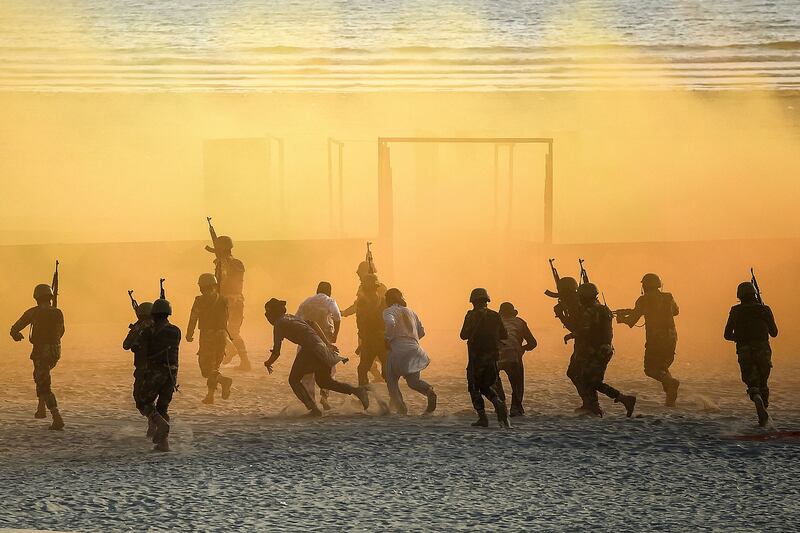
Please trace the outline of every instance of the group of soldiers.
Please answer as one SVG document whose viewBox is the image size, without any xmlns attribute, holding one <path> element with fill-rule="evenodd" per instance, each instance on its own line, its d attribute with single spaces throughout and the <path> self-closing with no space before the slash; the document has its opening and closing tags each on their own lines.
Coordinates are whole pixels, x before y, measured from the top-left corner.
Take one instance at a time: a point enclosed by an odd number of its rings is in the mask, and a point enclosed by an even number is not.
<svg viewBox="0 0 800 533">
<path fill-rule="evenodd" d="M 342 311 L 331 296 L 331 283 L 321 281 L 315 294 L 304 300 L 294 315 L 287 313 L 286 302 L 274 297 L 265 303 L 265 318 L 273 326 L 274 344 L 264 365 L 271 375 L 285 339 L 299 346 L 289 376 L 289 386 L 313 417 L 330 408 L 329 391 L 352 396 L 366 410 L 370 404 L 370 381 L 386 381 L 390 402 L 378 401 L 383 411 L 408 412 L 398 384 L 400 378 L 427 400 L 425 414 L 436 410 L 437 394 L 420 376 L 431 360 L 419 344 L 426 332 L 417 314 L 409 308 L 401 291 L 380 283 L 368 243 L 366 259 L 358 266 L 359 287 L 354 303 Z M 660 382 L 668 408 L 676 404 L 680 382 L 669 373 L 676 354 L 677 336 L 674 318 L 680 310 L 672 294 L 662 291 L 662 282 L 656 274 L 645 274 L 641 281 L 643 293 L 632 308 L 613 311 L 599 300 L 598 286 L 590 282 L 581 262 L 580 278 L 560 277 L 550 260 L 558 291 L 545 293 L 558 300 L 553 312 L 567 331 L 563 342 L 575 341 L 567 372 L 582 402 L 574 411 L 589 416 L 603 416 L 597 393 L 604 394 L 624 407 L 629 418 L 634 412 L 637 398 L 619 391 L 605 382 L 605 371 L 613 355 L 613 320 L 633 328 L 644 316 L 646 336 L 644 374 Z M 460 336 L 468 345 L 467 388 L 478 419 L 472 426 L 489 427 L 484 398 L 491 402 L 501 426 L 510 427 L 510 418 L 523 415 L 524 375 L 523 355 L 537 347 L 536 339 L 511 302 L 503 302 L 497 312 L 489 308 L 490 298 L 485 288 L 475 288 L 469 298 L 473 307 L 465 316 Z M 246 346 L 242 338 L 244 264 L 232 255 L 233 243 L 231 237 L 217 236 L 208 222 L 212 233 L 215 273 L 202 273 L 198 279 L 199 293 L 191 309 L 185 340 L 192 343 L 199 328 L 198 363 L 208 389 L 202 403 L 213 404 L 218 390 L 223 401 L 231 396 L 233 379 L 221 373 L 224 363 L 239 355 L 239 369 L 250 370 Z M 177 386 L 181 330 L 169 321 L 173 309 L 162 287 L 161 297 L 151 303 L 132 300 L 137 318 L 124 340 L 123 348 L 134 353 L 133 397 L 138 410 L 147 420 L 147 433 L 159 451 L 169 451 L 169 406 Z M 741 303 L 732 308 L 724 334 L 725 339 L 735 342 L 741 374 L 762 426 L 768 425 L 769 387 L 768 382 L 771 366 L 770 338 L 778 333 L 771 309 L 762 302 L 755 276 L 739 285 L 736 293 Z M 34 417 L 45 418 L 51 412 L 53 431 L 65 428 L 51 384 L 50 372 L 60 359 L 60 340 L 64 333 L 64 317 L 57 305 L 58 267 L 52 285 L 36 285 L 33 296 L 38 305 L 26 311 L 10 330 L 15 342 L 24 339 L 22 332 L 29 325 L 38 407 Z M 357 386 L 336 380 L 336 366 L 349 360 L 335 347 L 343 317 L 356 316 L 359 361 Z M 506 372 L 512 391 L 509 410 L 499 372 Z M 321 410 L 317 405 L 315 387 L 320 389 Z"/>
</svg>

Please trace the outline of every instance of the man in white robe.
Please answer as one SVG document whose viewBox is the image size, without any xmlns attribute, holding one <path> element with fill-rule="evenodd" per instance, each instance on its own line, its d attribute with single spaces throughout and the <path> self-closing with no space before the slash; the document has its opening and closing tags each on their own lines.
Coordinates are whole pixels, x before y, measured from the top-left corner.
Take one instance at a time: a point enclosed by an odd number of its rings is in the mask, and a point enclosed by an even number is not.
<svg viewBox="0 0 800 533">
<path fill-rule="evenodd" d="M 430 363 L 429 357 L 418 342 L 425 334 L 424 328 L 416 313 L 407 307 L 402 294 L 398 289 L 394 288 L 386 292 L 387 309 L 383 313 L 385 328 L 385 337 L 388 349 L 386 378 L 392 406 L 401 414 L 408 414 L 399 386 L 400 377 L 404 378 L 410 388 L 427 397 L 428 404 L 425 413 L 431 413 L 436 409 L 437 397 L 432 386 L 421 379 L 420 374 Z"/>
</svg>

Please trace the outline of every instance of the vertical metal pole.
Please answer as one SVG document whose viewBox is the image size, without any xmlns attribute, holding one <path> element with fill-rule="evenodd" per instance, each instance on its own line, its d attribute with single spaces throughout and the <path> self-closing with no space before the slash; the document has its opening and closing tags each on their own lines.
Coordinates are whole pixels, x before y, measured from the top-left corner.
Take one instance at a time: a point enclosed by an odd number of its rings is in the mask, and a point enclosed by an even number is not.
<svg viewBox="0 0 800 533">
<path fill-rule="evenodd" d="M 378 194 L 379 198 L 378 213 L 378 231 L 381 248 L 385 252 L 387 273 L 388 277 L 393 277 L 394 259 L 393 202 L 392 177 L 389 145 L 379 137 L 378 142 Z"/>
<path fill-rule="evenodd" d="M 494 167 L 493 165 L 494 173 L 494 223 L 495 229 L 499 228 L 499 146 L 494 143 Z"/>
<path fill-rule="evenodd" d="M 510 239 L 511 235 L 512 220 L 513 214 L 513 201 L 514 179 L 514 144 L 508 144 L 508 160 L 507 164 L 508 180 L 508 197 L 507 214 L 506 237 Z"/>
<path fill-rule="evenodd" d="M 281 227 L 285 230 L 286 219 L 285 190 L 284 142 L 282 138 L 277 139 L 278 145 L 278 166 L 279 188 L 279 194 L 280 208 L 279 210 L 281 218 Z"/>
<path fill-rule="evenodd" d="M 339 233 L 340 237 L 343 237 L 343 179 L 343 142 L 338 142 L 338 185 L 339 189 L 338 193 L 339 211 L 338 221 L 339 227 Z"/>
<path fill-rule="evenodd" d="M 544 240 L 545 244 L 553 244 L 553 217 L 554 213 L 553 198 L 554 195 L 553 190 L 554 185 L 553 180 L 553 140 L 548 141 L 548 151 L 545 157 L 545 175 L 544 198 Z"/>
<path fill-rule="evenodd" d="M 327 162 L 328 184 L 328 193 L 329 223 L 329 231 L 334 231 L 334 216 L 333 193 L 333 179 L 332 146 L 332 140 L 329 136 L 327 140 Z"/>
</svg>

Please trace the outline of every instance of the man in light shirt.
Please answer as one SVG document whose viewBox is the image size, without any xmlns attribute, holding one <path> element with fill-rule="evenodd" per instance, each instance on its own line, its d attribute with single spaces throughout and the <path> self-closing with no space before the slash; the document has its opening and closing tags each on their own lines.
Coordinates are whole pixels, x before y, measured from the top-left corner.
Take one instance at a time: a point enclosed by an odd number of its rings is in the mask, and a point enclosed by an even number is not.
<svg viewBox="0 0 800 533">
<path fill-rule="evenodd" d="M 316 294 L 303 301 L 297 310 L 296 317 L 309 322 L 315 322 L 326 336 L 329 342 L 335 343 L 338 337 L 342 316 L 337 303 L 331 296 L 332 288 L 330 283 L 323 281 L 318 284 Z M 315 397 L 315 383 L 314 374 L 310 373 L 303 377 L 302 382 L 313 400 Z M 331 406 L 328 402 L 329 390 L 320 390 L 320 401 L 324 410 L 329 410 Z M 331 369 L 331 376 L 335 376 L 335 365 Z"/>
</svg>

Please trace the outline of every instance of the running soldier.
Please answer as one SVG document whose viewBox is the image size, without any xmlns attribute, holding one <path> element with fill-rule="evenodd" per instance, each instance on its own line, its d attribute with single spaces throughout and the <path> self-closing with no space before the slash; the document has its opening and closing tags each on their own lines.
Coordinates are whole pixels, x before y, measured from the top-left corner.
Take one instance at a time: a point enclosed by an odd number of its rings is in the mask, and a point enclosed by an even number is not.
<svg viewBox="0 0 800 533">
<path fill-rule="evenodd" d="M 583 283 L 577 291 L 580 302 L 580 314 L 576 323 L 575 340 L 575 358 L 581 373 L 581 381 L 584 396 L 583 403 L 588 409 L 589 414 L 602 417 L 603 412 L 599 404 L 597 393 L 599 392 L 613 399 L 615 403 L 622 403 L 626 410 L 628 418 L 632 416 L 637 397 L 624 394 L 604 382 L 605 372 L 614 352 L 612 343 L 613 339 L 612 312 L 608 307 L 598 301 L 598 289 L 593 283 Z"/>
<path fill-rule="evenodd" d="M 231 390 L 232 378 L 221 375 L 220 367 L 225 355 L 225 349 L 228 338 L 227 324 L 228 320 L 228 310 L 226 300 L 218 293 L 218 283 L 216 277 L 208 272 L 200 275 L 198 283 L 201 294 L 195 298 L 191 311 L 186 336 L 186 342 L 192 342 L 195 330 L 199 323 L 200 334 L 198 356 L 198 361 L 202 376 L 207 379 L 207 394 L 201 402 L 205 404 L 213 404 L 217 386 L 221 386 L 221 395 L 223 400 L 229 399 Z"/>
<path fill-rule="evenodd" d="M 286 339 L 298 345 L 298 350 L 288 378 L 290 386 L 297 397 L 306 407 L 310 416 L 322 416 L 322 412 L 311 397 L 302 382 L 303 377 L 309 373 L 313 373 L 318 387 L 348 395 L 354 395 L 360 400 L 365 410 L 369 407 L 369 400 L 366 388 L 353 386 L 334 380 L 331 376 L 331 367 L 344 359 L 339 356 L 336 347 L 326 339 L 325 335 L 315 322 L 308 322 L 286 313 L 286 302 L 272 298 L 265 305 L 265 315 L 268 321 L 273 327 L 274 342 L 270 357 L 264 364 L 269 374 L 273 373 L 273 366 L 280 356 L 283 340 Z"/>
<path fill-rule="evenodd" d="M 492 403 L 501 426 L 508 428 L 510 424 L 506 405 L 497 392 L 496 387 L 499 377 L 497 362 L 499 357 L 498 349 L 500 341 L 505 340 L 508 336 L 500 316 L 497 312 L 488 309 L 489 295 L 484 288 L 476 288 L 471 292 L 470 301 L 474 308 L 466 313 L 460 336 L 461 339 L 467 341 L 468 355 L 468 363 L 466 371 L 468 389 L 473 406 L 478 415 L 478 420 L 471 425 L 477 427 L 488 427 L 489 423 L 485 410 L 484 396 Z"/>
<path fill-rule="evenodd" d="M 129 325 L 129 331 L 123 342 L 123 349 L 132 351 L 134 355 L 134 367 L 133 398 L 136 405 L 140 412 L 142 406 L 140 402 L 143 375 L 146 369 L 146 356 L 141 346 L 140 339 L 143 332 L 152 325 L 152 321 L 151 312 L 153 303 L 149 302 L 142 302 L 136 306 L 136 313 L 137 319 L 136 323 Z M 148 426 L 146 435 L 151 438 L 156 428 L 148 418 Z"/>
<path fill-rule="evenodd" d="M 336 300 L 331 297 L 332 288 L 330 283 L 323 281 L 318 284 L 317 291 L 315 295 L 308 298 L 301 303 L 296 314 L 297 318 L 310 322 L 315 322 L 324 333 L 328 341 L 333 344 L 337 343 L 338 334 L 340 329 L 342 316 Z M 302 380 L 313 400 L 315 397 L 315 381 L 313 373 L 309 373 Z M 329 391 L 322 389 L 320 393 L 320 402 L 324 410 L 330 410 L 329 397 Z M 331 377 L 335 377 L 336 365 L 331 368 Z"/>
<path fill-rule="evenodd" d="M 577 292 L 578 284 L 577 280 L 571 277 L 563 277 L 558 280 L 556 294 L 546 290 L 547 295 L 558 298 L 558 302 L 554 307 L 554 313 L 568 333 L 564 337 L 564 343 L 568 344 L 569 340 L 574 340 L 577 327 L 577 322 L 580 315 L 580 304 Z M 584 400 L 587 396 L 582 379 L 582 370 L 573 344 L 573 350 L 566 373 L 567 376 L 573 384 L 579 396 Z M 583 403 L 574 412 L 583 413 L 589 411 L 590 405 Z"/>
<path fill-rule="evenodd" d="M 381 375 L 385 378 L 387 352 L 385 343 L 383 313 L 386 308 L 385 292 L 380 290 L 380 285 L 375 276 L 367 274 L 363 279 L 356 303 L 356 318 L 359 342 L 359 364 L 357 368 L 359 386 L 366 386 L 369 382 L 368 374 L 377 360 L 381 364 Z"/>
<path fill-rule="evenodd" d="M 760 427 L 768 425 L 769 390 L 768 381 L 772 366 L 771 359 L 772 355 L 769 338 L 778 336 L 778 329 L 771 309 L 762 303 L 753 282 L 742 282 L 737 289 L 737 298 L 742 302 L 732 307 L 724 332 L 724 338 L 735 343 L 742 381 L 747 385 L 747 392 L 755 406 Z"/>
<path fill-rule="evenodd" d="M 525 376 L 524 371 L 523 356 L 525 352 L 530 351 L 536 348 L 537 342 L 525 321 L 518 316 L 518 312 L 510 302 L 503 302 L 499 308 L 499 313 L 508 336 L 505 340 L 500 340 L 498 368 L 506 373 L 512 390 L 512 399 L 510 411 L 510 417 L 520 416 L 524 414 L 523 401 Z M 498 379 L 497 390 L 502 401 L 506 401 L 502 383 Z"/>
<path fill-rule="evenodd" d="M 168 318 L 172 313 L 171 303 L 165 299 L 156 299 L 151 310 L 153 324 L 145 328 L 134 346 L 134 350 L 144 353 L 145 369 L 142 375 L 140 393 L 137 403 L 141 413 L 148 418 L 154 429 L 152 438 L 156 450 L 165 452 L 169 451 L 168 437 L 170 429 L 168 409 L 174 393 L 177 389 L 177 377 L 179 365 L 179 347 L 181 339 L 181 330 L 169 322 Z"/>
<path fill-rule="evenodd" d="M 647 376 L 661 383 L 666 396 L 665 405 L 673 408 L 676 403 L 680 382 L 672 376 L 669 370 L 675 359 L 677 340 L 677 334 L 674 317 L 679 314 L 679 308 L 671 293 L 661 292 L 662 282 L 658 275 L 651 273 L 644 275 L 641 281 L 643 294 L 637 300 L 633 309 L 623 309 L 616 312 L 617 322 L 627 324 L 630 328 L 634 327 L 641 317 L 645 316 L 645 326 L 646 338 L 644 360 L 644 371 Z"/>
<path fill-rule="evenodd" d="M 206 250 L 217 255 L 214 261 L 215 267 L 215 275 L 219 283 L 219 293 L 225 300 L 227 304 L 228 314 L 227 328 L 234 350 L 240 356 L 240 363 L 236 370 L 250 371 L 251 367 L 245 343 L 241 335 L 241 328 L 243 323 L 244 301 L 243 290 L 245 267 L 242 261 L 232 256 L 233 240 L 227 236 L 219 236 L 214 240 L 213 247 L 207 245 Z M 235 354 L 231 353 L 224 362 L 228 364 Z"/>
<path fill-rule="evenodd" d="M 31 326 L 29 340 L 33 346 L 30 358 L 33 363 L 33 379 L 36 386 L 38 405 L 34 417 L 38 419 L 46 418 L 46 409 L 50 411 L 52 419 L 50 430 L 63 430 L 64 422 L 60 414 L 56 398 L 51 388 L 51 371 L 57 364 L 61 355 L 61 339 L 65 332 L 64 317 L 62 311 L 52 305 L 54 294 L 50 286 L 46 284 L 39 284 L 34 288 L 33 297 L 38 305 L 25 311 L 18 321 L 13 324 L 9 333 L 15 342 L 23 341 L 24 335 L 20 332 L 29 325 Z"/>
<path fill-rule="evenodd" d="M 376 292 L 380 298 L 385 299 L 387 287 L 377 279 L 377 270 L 371 258 L 371 252 L 368 251 L 367 260 L 363 261 L 358 265 L 356 273 L 359 279 L 359 287 L 357 293 L 355 302 L 350 306 L 342 311 L 342 317 L 348 317 L 357 314 L 358 302 L 360 298 L 363 298 L 365 291 L 364 286 L 365 280 L 370 285 L 373 281 L 373 277 L 377 286 Z M 382 369 L 379 370 L 378 366 L 379 358 L 373 358 L 369 372 L 373 377 L 373 381 L 379 381 L 383 380 Z M 361 355 L 361 340 L 359 336 L 359 345 L 355 353 Z"/>
</svg>

